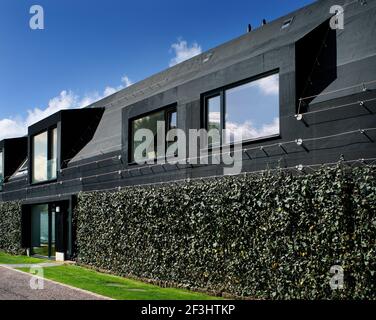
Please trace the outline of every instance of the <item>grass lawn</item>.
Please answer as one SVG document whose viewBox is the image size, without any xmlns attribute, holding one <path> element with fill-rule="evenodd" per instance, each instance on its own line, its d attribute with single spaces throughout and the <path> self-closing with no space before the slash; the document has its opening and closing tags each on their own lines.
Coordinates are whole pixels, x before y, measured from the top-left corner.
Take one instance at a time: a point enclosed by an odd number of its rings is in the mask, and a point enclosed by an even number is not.
<svg viewBox="0 0 376 320">
<path fill-rule="evenodd" d="M 24 256 L 20 256 L 10 255 L 0 251 L 0 264 L 33 264 L 37 263 L 52 262 L 49 260 L 36 258 Z"/>
<path fill-rule="evenodd" d="M 115 276 L 105 274 L 81 267 L 70 265 L 64 265 L 64 266 L 45 268 L 44 273 L 45 278 L 69 285 L 89 291 L 118 300 L 217 300 L 221 298 L 193 292 L 186 290 L 171 288 L 163 288 L 137 281 Z M 29 272 L 28 268 L 20 268 L 21 271 Z"/>
<path fill-rule="evenodd" d="M 71 265 L 64 265 L 56 267 L 48 267 L 44 268 L 44 277 L 51 280 L 89 291 L 118 300 L 217 300 L 221 298 L 193 292 L 187 290 L 171 288 L 163 288 L 153 285 L 121 277 L 101 273 L 82 267 Z M 49 260 L 23 256 L 13 256 L 0 251 L 0 264 L 33 264 L 47 262 L 52 262 Z M 30 272 L 30 268 L 17 268 L 25 272 Z"/>
</svg>

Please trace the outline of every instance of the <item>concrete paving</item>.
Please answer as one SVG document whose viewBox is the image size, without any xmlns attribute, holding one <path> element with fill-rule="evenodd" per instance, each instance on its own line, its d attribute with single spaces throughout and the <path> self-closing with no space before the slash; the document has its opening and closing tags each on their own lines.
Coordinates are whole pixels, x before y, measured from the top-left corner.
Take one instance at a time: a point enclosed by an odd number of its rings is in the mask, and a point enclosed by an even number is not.
<svg viewBox="0 0 376 320">
<path fill-rule="evenodd" d="M 64 285 L 58 284 L 49 280 L 44 279 L 44 288 L 38 290 L 32 289 L 30 284 L 33 276 L 9 268 L 1 267 L 0 265 L 0 300 L 107 300 L 107 298 L 87 292 L 83 290 L 77 289 Z"/>
</svg>

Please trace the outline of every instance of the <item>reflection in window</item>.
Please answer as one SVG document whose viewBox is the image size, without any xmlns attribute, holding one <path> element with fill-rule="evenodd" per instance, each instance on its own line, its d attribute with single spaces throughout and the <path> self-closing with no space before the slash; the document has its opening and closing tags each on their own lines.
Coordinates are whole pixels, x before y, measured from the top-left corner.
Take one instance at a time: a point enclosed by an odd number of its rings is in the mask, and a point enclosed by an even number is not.
<svg viewBox="0 0 376 320">
<path fill-rule="evenodd" d="M 46 131 L 33 137 L 32 140 L 32 152 L 33 156 L 32 161 L 32 182 L 37 183 L 51 180 L 56 179 L 57 175 L 57 129 L 55 128 L 49 131 Z"/>
<path fill-rule="evenodd" d="M 56 179 L 57 175 L 57 128 L 54 128 L 51 132 L 51 136 L 49 149 L 50 151 L 50 155 L 48 163 L 49 163 L 48 168 L 48 180 Z"/>
<path fill-rule="evenodd" d="M 206 105 L 208 114 L 207 130 L 211 129 L 215 127 L 222 129 L 226 129 L 225 143 L 231 143 L 268 137 L 279 134 L 280 130 L 279 125 L 279 74 L 274 74 L 269 76 L 253 81 L 225 90 L 219 90 L 219 94 L 223 94 L 224 98 L 223 104 L 221 109 L 221 100 L 219 96 L 213 98 L 207 99 Z M 222 109 L 225 113 L 224 124 L 222 120 Z"/>
<path fill-rule="evenodd" d="M 32 254 L 34 254 L 47 257 L 51 257 L 55 256 L 55 213 L 49 210 L 49 205 L 45 204 L 43 205 L 36 205 L 32 206 L 31 211 L 31 240 Z"/>
<path fill-rule="evenodd" d="M 218 130 L 219 133 L 221 129 L 221 100 L 220 96 L 216 96 L 216 97 L 209 98 L 207 101 L 208 113 L 208 131 L 214 129 Z M 213 135 L 209 137 L 209 145 L 216 145 L 220 143 L 220 135 Z"/>
<path fill-rule="evenodd" d="M 147 129 L 152 131 L 154 136 L 154 141 L 152 141 L 150 145 L 146 148 L 145 152 L 142 156 L 149 159 L 153 159 L 157 157 L 157 121 L 165 121 L 165 115 L 163 111 L 161 112 L 157 112 L 136 120 L 132 121 L 132 138 L 139 129 Z M 132 160 L 134 162 L 134 152 L 138 146 L 144 142 L 142 141 L 136 141 L 133 137 Z"/>
<path fill-rule="evenodd" d="M 171 130 L 177 129 L 177 112 L 175 111 L 171 111 L 167 113 L 168 117 L 167 115 L 168 122 L 167 131 L 168 134 L 170 131 L 170 135 L 167 136 L 167 145 L 166 150 L 177 141 L 177 137 L 175 135 L 174 139 L 170 136 L 174 133 Z M 174 141 L 169 141 L 172 140 Z"/>
<path fill-rule="evenodd" d="M 175 111 L 173 111 L 168 113 L 168 130 L 176 129 L 177 127 L 177 112 Z"/>
<path fill-rule="evenodd" d="M 33 183 L 38 182 L 47 181 L 47 173 L 48 151 L 48 131 L 40 134 L 33 137 L 33 160 L 32 175 L 32 179 Z"/>
<path fill-rule="evenodd" d="M 141 141 L 135 141 L 135 134 L 138 130 L 142 129 L 146 129 L 151 130 L 154 136 L 154 140 L 146 148 L 142 157 L 149 160 L 154 159 L 158 157 L 164 157 L 164 154 L 158 154 L 158 145 L 159 141 L 157 139 L 157 122 L 165 122 L 165 132 L 159 134 L 166 136 L 168 131 L 177 128 L 177 114 L 175 108 L 171 109 L 172 108 L 152 113 L 148 115 L 132 121 L 131 126 L 132 133 L 131 135 L 132 139 L 131 144 L 131 162 L 135 161 L 134 153 L 137 147 L 144 143 L 145 140 Z M 162 139 L 164 144 L 166 139 Z M 169 143 L 165 146 L 168 147 Z"/>
<path fill-rule="evenodd" d="M 225 91 L 226 107 L 226 113 L 225 128 L 231 132 L 226 139 L 226 143 L 243 140 L 249 140 L 279 134 L 279 75 L 275 74 Z"/>
</svg>

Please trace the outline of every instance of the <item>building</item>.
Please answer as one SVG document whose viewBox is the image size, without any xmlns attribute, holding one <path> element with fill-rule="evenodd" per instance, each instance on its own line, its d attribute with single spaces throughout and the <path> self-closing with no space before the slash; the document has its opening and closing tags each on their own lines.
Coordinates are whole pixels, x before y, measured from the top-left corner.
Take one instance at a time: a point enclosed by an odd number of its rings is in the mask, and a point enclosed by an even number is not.
<svg viewBox="0 0 376 320">
<path fill-rule="evenodd" d="M 10 139 L 0 142 L 0 201 L 22 201 L 22 245 L 34 254 L 62 259 L 70 258 L 74 253 L 74 228 L 71 222 L 77 193 L 96 190 L 115 190 L 122 187 L 148 184 L 223 174 L 223 165 L 210 165 L 135 164 L 133 158 L 134 142 L 133 135 L 137 128 L 149 128 L 155 131 L 157 120 L 166 120 L 167 128 L 180 128 L 186 132 L 190 129 L 243 127 L 246 131 L 243 143 L 242 170 L 246 172 L 279 167 L 297 167 L 336 162 L 340 159 L 370 161 L 376 157 L 375 141 L 376 137 L 376 43 L 373 38 L 376 28 L 376 1 L 321 0 L 247 33 L 231 41 L 122 90 L 84 109 L 61 111 L 31 126 L 27 138 Z M 341 5 L 344 9 L 344 29 L 333 29 L 329 24 L 334 15 L 329 11 L 332 5 Z M 154 150 L 147 155 L 151 160 L 157 155 Z"/>
</svg>

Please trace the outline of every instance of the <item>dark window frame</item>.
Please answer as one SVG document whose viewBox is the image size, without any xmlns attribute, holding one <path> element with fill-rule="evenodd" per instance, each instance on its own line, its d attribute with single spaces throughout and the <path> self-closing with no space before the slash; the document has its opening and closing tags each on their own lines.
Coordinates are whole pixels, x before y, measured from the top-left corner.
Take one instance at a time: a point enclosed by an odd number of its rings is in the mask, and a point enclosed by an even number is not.
<svg viewBox="0 0 376 320">
<path fill-rule="evenodd" d="M 217 145 L 213 146 L 209 145 L 209 147 L 213 147 L 214 148 L 218 147 L 222 145 L 222 130 L 225 124 L 225 103 L 224 94 L 225 90 L 219 89 L 219 91 L 215 92 L 212 93 L 204 96 L 204 128 L 209 131 L 209 100 L 219 97 L 220 99 L 220 141 L 219 146 Z"/>
<path fill-rule="evenodd" d="M 10 178 L 11 179 L 15 179 L 22 176 L 27 174 L 28 170 L 28 158 L 26 158 L 17 169 Z"/>
<path fill-rule="evenodd" d="M 164 120 L 166 125 L 166 129 L 165 136 L 169 130 L 170 123 L 169 122 L 169 117 L 171 113 L 176 113 L 176 124 L 178 129 L 178 118 L 179 116 L 177 110 L 177 104 L 176 103 L 157 109 L 144 113 L 128 119 L 128 165 L 138 165 L 134 160 L 133 152 L 134 154 L 133 145 L 133 122 L 139 120 L 155 113 L 164 112 Z M 150 160 L 155 162 L 162 157 L 156 157 Z M 166 151 L 168 145 L 167 140 L 165 143 Z M 162 158 L 166 158 L 165 156 Z M 155 146 L 156 148 L 156 143 Z"/>
<path fill-rule="evenodd" d="M 225 119 L 226 115 L 226 104 L 225 93 L 226 91 L 264 78 L 270 76 L 277 74 L 281 74 L 279 69 L 273 69 L 273 70 L 245 79 L 235 82 L 230 84 L 205 93 L 201 95 L 201 103 L 202 115 L 201 128 L 208 130 L 209 111 L 208 104 L 208 100 L 215 97 L 220 96 L 221 105 L 220 108 L 221 115 L 220 116 L 220 146 L 215 146 L 216 148 L 224 146 L 222 135 L 222 130 L 225 129 L 226 123 Z M 251 139 L 242 140 L 242 144 L 245 145 L 264 141 L 273 140 L 281 137 L 281 120 L 280 113 L 281 115 L 280 93 L 279 96 L 279 103 L 278 108 L 280 127 L 280 133 L 268 136 Z M 227 143 L 231 146 L 235 143 Z M 213 148 L 210 145 L 209 148 Z"/>
<path fill-rule="evenodd" d="M 37 132 L 30 136 L 30 155 L 29 174 L 30 184 L 33 185 L 40 185 L 52 183 L 57 181 L 58 177 L 58 156 L 59 152 L 58 150 L 59 146 L 58 139 L 59 132 L 58 127 L 57 125 L 52 125 L 52 126 Z M 47 132 L 47 162 L 50 160 L 53 152 L 51 146 L 53 146 L 52 141 L 53 143 L 53 136 L 52 132 L 56 129 L 57 139 L 56 143 L 57 143 L 56 147 L 57 151 L 56 158 L 56 178 L 44 180 L 45 181 L 40 181 L 34 182 L 33 180 L 33 176 L 34 154 L 33 149 L 34 151 L 34 138 L 39 135 L 44 133 Z"/>
</svg>

